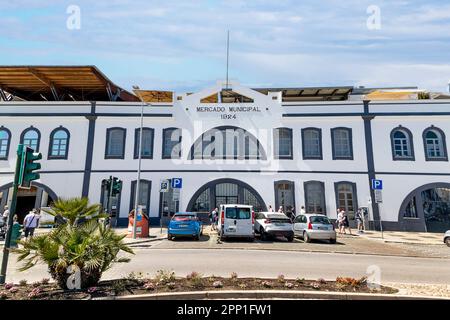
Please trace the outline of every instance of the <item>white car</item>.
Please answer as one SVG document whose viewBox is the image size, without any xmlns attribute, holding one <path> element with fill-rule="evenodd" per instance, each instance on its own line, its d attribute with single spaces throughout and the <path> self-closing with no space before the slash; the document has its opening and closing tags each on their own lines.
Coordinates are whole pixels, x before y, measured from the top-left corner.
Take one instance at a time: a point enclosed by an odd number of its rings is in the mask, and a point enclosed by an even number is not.
<svg viewBox="0 0 450 320">
<path fill-rule="evenodd" d="M 285 237 L 291 243 L 294 239 L 293 226 L 290 219 L 286 215 L 278 213 L 270 212 L 260 212 L 255 215 L 255 222 L 254 227 L 255 233 L 259 233 L 261 237 L 261 240 L 265 240 L 271 237 Z"/>
<path fill-rule="evenodd" d="M 450 230 L 448 230 L 444 235 L 444 242 L 449 248 L 450 246 Z"/>
<path fill-rule="evenodd" d="M 249 238 L 252 242 L 254 239 L 254 218 L 255 218 L 252 206 L 244 205 L 240 205 L 229 204 L 220 206 L 218 224 L 218 233 L 221 241 L 230 237 L 241 238 Z"/>
<path fill-rule="evenodd" d="M 301 214 L 295 218 L 294 223 L 294 235 L 302 238 L 305 242 L 309 243 L 312 240 L 327 240 L 331 243 L 336 243 L 336 232 L 332 223 L 326 216 L 319 214 Z"/>
</svg>

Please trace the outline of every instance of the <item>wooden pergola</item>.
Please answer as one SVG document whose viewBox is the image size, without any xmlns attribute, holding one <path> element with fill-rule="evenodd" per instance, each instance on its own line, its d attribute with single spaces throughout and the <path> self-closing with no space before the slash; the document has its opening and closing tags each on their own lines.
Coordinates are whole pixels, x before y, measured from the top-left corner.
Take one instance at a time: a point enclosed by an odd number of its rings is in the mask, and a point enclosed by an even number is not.
<svg viewBox="0 0 450 320">
<path fill-rule="evenodd" d="M 352 91 L 353 87 L 348 86 L 344 87 L 315 87 L 293 88 L 267 88 L 253 89 L 265 94 L 269 92 L 282 92 L 282 98 L 283 102 L 308 101 L 336 101 L 347 100 L 349 95 Z"/>
<path fill-rule="evenodd" d="M 12 100 L 39 101 L 140 101 L 135 95 L 116 85 L 111 81 L 99 70 L 94 66 L 0 66 L 0 99 L 5 101 Z"/>
</svg>

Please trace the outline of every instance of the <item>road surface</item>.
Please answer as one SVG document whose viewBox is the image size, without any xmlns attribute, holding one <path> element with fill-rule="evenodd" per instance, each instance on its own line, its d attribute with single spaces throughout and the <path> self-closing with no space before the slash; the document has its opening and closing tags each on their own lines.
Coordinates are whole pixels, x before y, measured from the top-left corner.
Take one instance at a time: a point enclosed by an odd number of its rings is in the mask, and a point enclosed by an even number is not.
<svg viewBox="0 0 450 320">
<path fill-rule="evenodd" d="M 193 271 L 199 272 L 205 275 L 228 276 L 233 272 L 237 273 L 239 277 L 276 277 L 281 274 L 288 278 L 297 278 L 314 279 L 323 278 L 327 280 L 333 280 L 340 276 L 345 276 L 358 278 L 366 275 L 367 268 L 371 266 L 379 267 L 381 272 L 381 282 L 412 283 L 443 284 L 450 284 L 450 260 L 435 258 L 418 258 L 345 254 L 327 253 L 299 252 L 256 250 L 222 249 L 160 249 L 156 247 L 146 249 L 135 249 L 135 254 L 130 263 L 116 265 L 104 275 L 104 279 L 124 277 L 133 272 L 140 272 L 152 276 L 160 269 L 175 271 L 176 275 L 184 276 Z M 17 282 L 22 279 L 26 279 L 30 282 L 37 281 L 49 276 L 44 265 L 39 265 L 25 272 L 18 272 L 16 260 L 13 255 L 12 257 L 7 279 L 8 282 Z"/>
</svg>

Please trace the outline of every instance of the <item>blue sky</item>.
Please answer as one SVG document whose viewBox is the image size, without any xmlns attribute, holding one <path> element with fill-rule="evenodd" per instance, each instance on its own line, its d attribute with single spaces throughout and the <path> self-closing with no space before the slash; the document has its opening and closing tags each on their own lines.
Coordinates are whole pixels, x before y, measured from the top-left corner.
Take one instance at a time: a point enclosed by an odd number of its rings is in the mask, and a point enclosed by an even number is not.
<svg viewBox="0 0 450 320">
<path fill-rule="evenodd" d="M 443 1 L 395 0 L 324 0 L 318 1 L 278 0 L 175 1 L 121 0 L 97 1 L 75 0 L 16 0 L 12 1 L 0 0 L 0 64 L 5 65 L 96 65 L 115 83 L 129 89 L 135 83 L 142 88 L 184 91 L 197 90 L 225 77 L 227 29 L 231 31 L 230 77 L 246 85 L 258 87 L 321 86 L 346 85 L 382 86 L 413 86 L 444 92 L 450 79 L 450 5 Z M 65 12 L 70 5 L 78 5 L 81 11 L 81 29 L 69 30 L 65 24 L 70 15 Z M 366 22 L 369 17 L 367 9 L 372 4 L 381 9 L 381 30 L 368 30 Z"/>
</svg>

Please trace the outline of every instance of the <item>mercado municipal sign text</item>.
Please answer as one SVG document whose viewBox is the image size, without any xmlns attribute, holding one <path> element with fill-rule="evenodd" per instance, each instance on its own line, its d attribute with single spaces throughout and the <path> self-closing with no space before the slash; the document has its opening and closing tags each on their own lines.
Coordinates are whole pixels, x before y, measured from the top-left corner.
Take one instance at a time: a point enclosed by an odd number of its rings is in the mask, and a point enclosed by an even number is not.
<svg viewBox="0 0 450 320">
<path fill-rule="evenodd" d="M 221 119 L 237 119 L 237 114 L 250 113 L 262 113 L 261 108 L 256 106 L 202 106 L 196 108 L 196 111 L 202 113 L 214 114 L 218 114 Z"/>
</svg>

